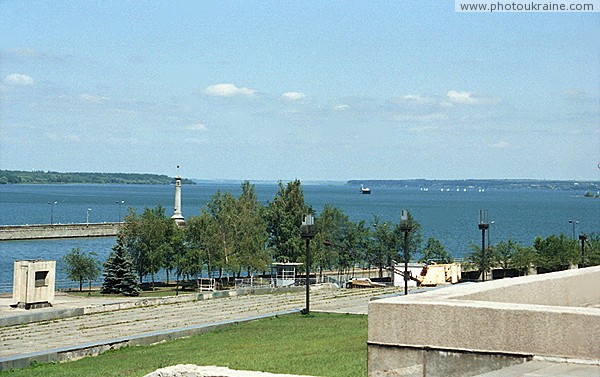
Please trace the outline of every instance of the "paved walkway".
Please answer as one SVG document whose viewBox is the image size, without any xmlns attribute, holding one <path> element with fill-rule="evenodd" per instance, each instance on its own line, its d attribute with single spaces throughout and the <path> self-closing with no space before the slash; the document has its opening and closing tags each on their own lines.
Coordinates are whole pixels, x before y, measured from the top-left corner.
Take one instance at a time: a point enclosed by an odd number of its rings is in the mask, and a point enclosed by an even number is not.
<svg viewBox="0 0 600 377">
<path fill-rule="evenodd" d="M 303 308 L 305 304 L 305 292 L 291 292 L 278 294 L 250 295 L 154 306 L 141 307 L 20 325 L 0 328 L 0 358 L 79 346 L 85 344 L 108 342 L 117 339 L 202 325 L 259 316 L 277 312 L 285 312 Z M 368 304 L 370 297 L 398 292 L 398 288 L 347 290 L 325 289 L 311 292 L 311 310 L 359 314 L 367 314 Z M 80 306 L 98 305 L 115 301 L 115 299 L 81 298 L 61 295 L 57 297 L 55 308 L 35 310 L 55 310 Z M 10 299 L 0 299 L 0 316 L 14 316 L 17 311 L 27 312 L 21 309 L 13 309 L 3 304 Z"/>
</svg>

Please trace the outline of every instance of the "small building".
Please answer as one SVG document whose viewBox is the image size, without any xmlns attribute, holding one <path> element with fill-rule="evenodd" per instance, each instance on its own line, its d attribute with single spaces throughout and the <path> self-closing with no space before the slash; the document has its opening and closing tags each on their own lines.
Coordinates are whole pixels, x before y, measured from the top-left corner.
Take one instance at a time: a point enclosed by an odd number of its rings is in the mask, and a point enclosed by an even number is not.
<svg viewBox="0 0 600 377">
<path fill-rule="evenodd" d="M 404 263 L 399 263 L 394 266 L 393 275 L 393 285 L 396 287 L 404 287 Z M 420 275 L 425 265 L 424 263 L 408 263 L 408 270 L 409 276 L 415 278 Z M 408 283 L 408 287 L 417 287 L 417 282 L 413 279 L 409 279 Z"/>
<path fill-rule="evenodd" d="M 297 270 L 299 266 L 303 265 L 303 263 L 277 262 L 272 264 L 272 269 L 271 276 L 275 275 L 274 283 L 276 287 L 286 287 L 295 286 L 296 282 Z"/>
<path fill-rule="evenodd" d="M 51 306 L 54 301 L 55 289 L 55 281 L 56 261 L 42 260 L 20 260 L 14 262 L 13 299 L 15 303 L 13 307 L 29 309 Z"/>
</svg>

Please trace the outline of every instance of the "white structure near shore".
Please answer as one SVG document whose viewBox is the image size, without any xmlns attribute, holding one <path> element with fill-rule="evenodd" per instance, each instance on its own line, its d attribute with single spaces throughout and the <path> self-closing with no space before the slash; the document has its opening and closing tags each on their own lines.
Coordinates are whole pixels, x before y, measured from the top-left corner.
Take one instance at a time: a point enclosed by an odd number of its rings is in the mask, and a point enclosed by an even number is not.
<svg viewBox="0 0 600 377">
<path fill-rule="evenodd" d="M 172 217 L 178 225 L 183 226 L 185 221 L 181 211 L 181 177 L 178 175 L 175 179 L 175 190 L 174 209 L 174 213 Z"/>
<path fill-rule="evenodd" d="M 27 309 L 51 306 L 54 300 L 55 290 L 55 281 L 56 261 L 44 260 L 20 260 L 14 262 L 14 272 L 13 295 L 14 307 Z"/>
</svg>

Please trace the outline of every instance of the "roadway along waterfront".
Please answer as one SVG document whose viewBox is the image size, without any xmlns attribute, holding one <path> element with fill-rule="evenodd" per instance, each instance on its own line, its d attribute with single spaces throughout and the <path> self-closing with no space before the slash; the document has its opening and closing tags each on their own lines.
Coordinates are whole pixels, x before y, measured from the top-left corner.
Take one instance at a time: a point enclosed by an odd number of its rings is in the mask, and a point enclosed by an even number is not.
<svg viewBox="0 0 600 377">
<path fill-rule="evenodd" d="M 0 241 L 30 240 L 41 239 L 75 238 L 88 237 L 115 237 L 122 223 L 116 222 L 110 223 L 69 224 L 37 225 L 22 225 L 0 226 Z"/>
<path fill-rule="evenodd" d="M 189 336 L 191 332 L 181 332 L 206 325 L 246 319 L 250 317 L 263 316 L 300 309 L 304 307 L 305 301 L 304 291 L 277 294 L 249 295 L 134 308 L 93 314 L 41 322 L 11 326 L 0 328 L 0 370 L 7 366 L 7 360 L 30 356 L 34 353 L 44 354 L 53 350 L 61 359 L 80 358 L 83 354 L 72 351 L 92 345 L 97 349 L 91 353 L 100 353 L 110 348 L 125 345 L 129 339 L 139 338 L 159 332 L 173 338 L 180 336 Z M 311 295 L 311 308 L 315 311 L 367 314 L 368 302 L 372 297 L 400 292 L 399 288 L 390 287 L 378 289 L 345 289 L 325 288 L 313 291 Z M 140 298 L 121 298 L 91 299 L 57 295 L 59 299 L 54 309 L 37 309 L 46 310 L 81 307 L 119 301 L 145 300 Z M 4 304 L 7 299 L 1 299 L 0 316 L 13 316 L 26 311 L 20 309 L 12 309 Z M 149 343 L 160 341 L 160 338 L 150 338 Z"/>
</svg>

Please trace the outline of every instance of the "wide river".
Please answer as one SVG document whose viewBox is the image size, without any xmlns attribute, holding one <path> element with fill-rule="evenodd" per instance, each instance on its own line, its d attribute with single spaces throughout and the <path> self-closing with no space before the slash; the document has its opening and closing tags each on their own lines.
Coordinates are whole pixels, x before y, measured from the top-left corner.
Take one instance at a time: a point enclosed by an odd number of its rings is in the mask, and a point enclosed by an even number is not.
<svg viewBox="0 0 600 377">
<path fill-rule="evenodd" d="M 314 208 L 318 213 L 326 203 L 341 208 L 353 221 L 362 220 L 372 223 L 374 215 L 385 221 L 398 223 L 401 209 L 408 209 L 421 224 L 424 239 L 435 237 L 440 240 L 453 257 L 461 258 L 470 252 L 470 243 L 480 245 L 481 233 L 477 226 L 480 209 L 487 209 L 490 226 L 489 236 L 492 244 L 509 238 L 531 246 L 535 237 L 563 233 L 571 237 L 574 233 L 600 231 L 600 199 L 583 198 L 583 192 L 554 190 L 481 190 L 463 187 L 452 187 L 447 191 L 433 190 L 423 191 L 413 188 L 372 186 L 372 195 L 360 195 L 359 187 L 340 183 L 323 184 L 303 184 L 306 203 Z M 175 186 L 123 185 L 0 185 L 0 225 L 64 223 L 113 222 L 123 218 L 130 206 L 138 211 L 161 204 L 172 214 Z M 105 260 L 114 242 L 115 238 L 95 238 L 91 239 L 76 239 L 0 242 L 0 292 L 12 291 L 13 261 L 21 259 L 57 259 L 75 247 L 96 253 L 100 262 Z M 182 214 L 186 217 L 197 215 L 216 191 L 231 192 L 237 195 L 241 192 L 240 184 L 213 182 L 182 186 Z M 257 183 L 256 189 L 259 200 L 265 204 L 273 199 L 277 191 L 276 183 Z M 58 265 L 57 286 L 66 286 L 66 278 Z"/>
</svg>

